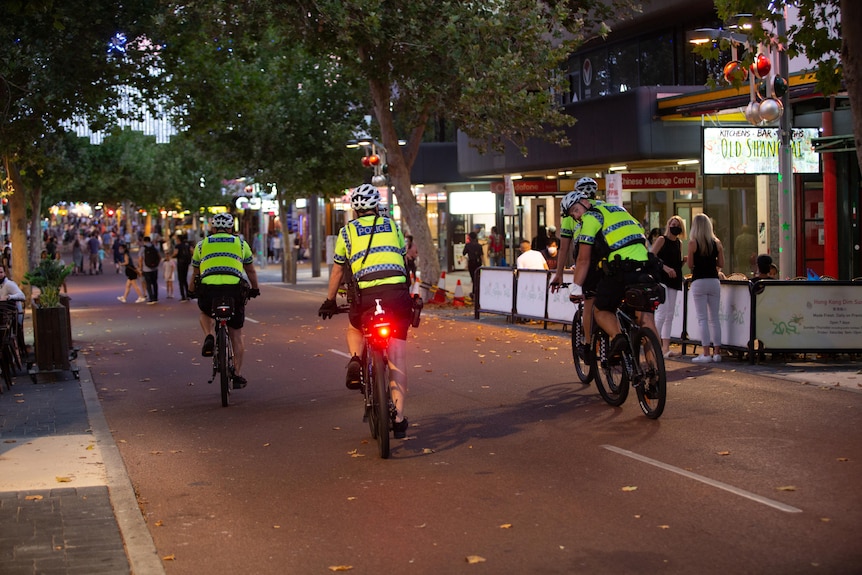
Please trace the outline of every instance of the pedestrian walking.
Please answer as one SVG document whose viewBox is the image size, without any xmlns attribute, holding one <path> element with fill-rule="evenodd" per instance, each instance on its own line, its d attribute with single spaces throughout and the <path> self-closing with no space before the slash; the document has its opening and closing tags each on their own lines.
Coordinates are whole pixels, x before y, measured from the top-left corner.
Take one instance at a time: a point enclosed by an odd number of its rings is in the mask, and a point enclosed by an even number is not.
<svg viewBox="0 0 862 575">
<path fill-rule="evenodd" d="M 146 300 L 138 283 L 139 275 L 139 271 L 133 263 L 129 253 L 125 244 L 121 244 L 119 248 L 122 260 L 122 264 L 126 278 L 125 289 L 123 295 L 116 298 L 123 303 L 126 303 L 129 293 L 133 287 L 138 296 L 136 303 L 142 303 Z"/>
<path fill-rule="evenodd" d="M 188 301 L 188 278 L 189 270 L 192 260 L 192 249 L 185 234 L 179 236 L 179 241 L 174 251 L 174 257 L 176 261 L 176 267 L 177 279 L 180 295 L 180 301 Z"/>
<path fill-rule="evenodd" d="M 691 292 L 702 340 L 702 353 L 691 360 L 696 363 L 721 362 L 721 327 L 719 318 L 720 296 L 720 285 L 719 274 L 725 263 L 723 247 L 719 239 L 715 236 L 710 218 L 705 213 L 694 216 L 688 249 L 687 263 L 692 272 Z"/>
<path fill-rule="evenodd" d="M 472 291 L 475 298 L 477 292 L 475 280 L 476 271 L 482 266 L 484 256 L 483 249 L 478 240 L 478 233 L 474 231 L 469 233 L 469 240 L 462 251 L 462 255 L 468 256 L 468 268 L 471 279 Z"/>
<path fill-rule="evenodd" d="M 158 250 L 151 240 L 150 236 L 143 237 L 143 244 L 140 250 L 139 259 L 139 268 L 142 272 L 146 286 L 148 305 L 152 305 L 158 302 L 158 269 L 161 259 Z"/>
</svg>

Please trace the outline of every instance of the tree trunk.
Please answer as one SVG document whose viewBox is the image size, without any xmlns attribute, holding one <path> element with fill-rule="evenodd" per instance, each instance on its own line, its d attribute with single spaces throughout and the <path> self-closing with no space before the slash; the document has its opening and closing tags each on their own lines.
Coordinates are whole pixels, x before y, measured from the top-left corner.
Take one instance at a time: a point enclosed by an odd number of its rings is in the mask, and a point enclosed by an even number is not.
<svg viewBox="0 0 862 575">
<path fill-rule="evenodd" d="M 31 269 L 29 265 L 27 235 L 27 201 L 25 189 L 17 166 L 8 155 L 4 155 L 4 166 L 10 182 L 11 195 L 9 197 L 9 205 L 11 225 L 10 232 L 12 247 L 12 278 L 20 286 L 27 296 L 28 300 L 31 296 L 31 289 L 29 285 L 23 285 L 24 275 Z"/>
<path fill-rule="evenodd" d="M 412 234 L 419 253 L 417 263 L 423 282 L 436 286 L 440 273 L 439 251 L 434 247 L 433 239 L 428 223 L 426 210 L 419 204 L 413 194 L 410 174 L 416 155 L 424 128 L 424 121 L 411 134 L 406 152 L 399 144 L 399 138 L 395 130 L 389 99 L 389 85 L 371 80 L 370 85 L 375 115 L 381 129 L 382 142 L 386 149 L 386 157 L 389 173 L 403 218 L 407 223 Z"/>
<path fill-rule="evenodd" d="M 862 57 L 859 52 L 862 48 L 862 3 L 857 0 L 840 0 L 841 21 L 843 42 L 841 58 L 843 66 L 844 77 L 852 113 L 855 145 L 858 165 L 862 171 Z"/>
</svg>

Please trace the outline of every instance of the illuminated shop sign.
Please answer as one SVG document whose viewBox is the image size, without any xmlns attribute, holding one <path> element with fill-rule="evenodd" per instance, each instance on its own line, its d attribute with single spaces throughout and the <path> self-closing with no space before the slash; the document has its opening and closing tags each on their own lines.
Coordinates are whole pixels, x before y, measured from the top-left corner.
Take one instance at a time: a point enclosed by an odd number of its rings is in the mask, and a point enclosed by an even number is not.
<svg viewBox="0 0 862 575">
<path fill-rule="evenodd" d="M 775 128 L 754 128 L 739 127 L 735 128 L 703 128 L 703 174 L 777 174 L 779 170 L 779 130 Z M 819 130 L 815 128 L 797 128 L 792 130 L 791 150 L 792 154 L 792 169 L 794 173 L 820 173 L 819 155 L 814 150 L 811 139 L 819 137 Z"/>
<path fill-rule="evenodd" d="M 684 189 L 697 187 L 697 176 L 695 172 L 662 172 L 640 173 L 622 173 L 621 184 L 623 190 L 654 189 Z"/>
</svg>

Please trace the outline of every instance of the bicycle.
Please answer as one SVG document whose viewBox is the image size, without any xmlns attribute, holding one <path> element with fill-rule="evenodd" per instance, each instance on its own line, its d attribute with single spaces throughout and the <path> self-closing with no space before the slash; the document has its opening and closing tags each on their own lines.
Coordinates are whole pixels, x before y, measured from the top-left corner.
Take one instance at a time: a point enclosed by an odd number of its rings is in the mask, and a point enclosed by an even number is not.
<svg viewBox="0 0 862 575">
<path fill-rule="evenodd" d="M 581 382 L 588 385 L 594 378 L 594 359 L 590 357 L 587 353 L 588 348 L 585 340 L 583 318 L 583 301 L 578 301 L 576 310 L 573 317 L 572 324 L 572 351 L 576 372 Z M 565 286 L 569 284 L 562 284 Z"/>
<path fill-rule="evenodd" d="M 390 395 L 390 380 L 388 350 L 392 330 L 390 321 L 380 299 L 376 299 L 376 307 L 363 315 L 361 323 L 364 340 L 363 349 L 360 358 L 362 366 L 361 375 L 361 388 L 364 399 L 364 409 L 363 420 L 368 422 L 372 438 L 377 440 L 379 456 L 386 460 L 390 454 L 390 440 L 391 422 L 395 421 L 396 409 Z M 350 305 L 340 305 L 337 313 L 346 313 L 350 310 Z"/>
<path fill-rule="evenodd" d="M 651 311 L 659 304 L 659 295 L 651 284 L 631 286 L 627 291 L 625 300 L 615 312 L 627 343 L 618 356 L 613 355 L 607 335 L 595 322 L 590 347 L 595 359 L 593 374 L 599 393 L 610 406 L 620 406 L 626 401 L 630 385 L 635 389 L 642 412 L 650 419 L 657 419 L 663 412 L 666 402 L 666 373 L 661 344 L 657 336 L 651 329 L 638 326 L 634 317 L 634 310 Z"/>
<path fill-rule="evenodd" d="M 235 375 L 234 370 L 234 353 L 229 328 L 227 324 L 233 315 L 235 310 L 234 296 L 220 295 L 214 297 L 210 316 L 215 320 L 215 342 L 213 356 L 213 366 L 212 376 L 207 383 L 212 384 L 219 376 L 221 401 L 223 407 L 230 406 L 231 383 Z M 244 302 L 255 295 L 243 295 Z"/>
</svg>

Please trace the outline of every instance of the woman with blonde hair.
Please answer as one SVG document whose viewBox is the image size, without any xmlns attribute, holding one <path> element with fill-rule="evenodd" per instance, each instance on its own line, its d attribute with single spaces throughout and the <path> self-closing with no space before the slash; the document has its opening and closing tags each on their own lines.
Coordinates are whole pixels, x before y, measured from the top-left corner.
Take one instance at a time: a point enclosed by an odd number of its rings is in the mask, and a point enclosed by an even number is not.
<svg viewBox="0 0 862 575">
<path fill-rule="evenodd" d="M 679 351 L 670 351 L 670 339 L 677 298 L 682 289 L 682 283 L 683 279 L 682 268 L 684 262 L 681 238 L 685 236 L 686 231 L 684 219 L 674 214 L 667 222 L 664 234 L 657 237 L 652 246 L 651 251 L 661 260 L 662 264 L 659 280 L 665 287 L 666 295 L 666 301 L 658 307 L 655 313 L 655 321 L 662 345 L 662 351 L 665 358 L 680 356 Z"/>
<path fill-rule="evenodd" d="M 692 272 L 691 292 L 702 340 L 702 353 L 691 360 L 696 363 L 720 362 L 721 328 L 719 319 L 720 289 L 719 272 L 724 266 L 724 253 L 722 244 L 714 234 L 712 222 L 706 214 L 702 213 L 694 216 L 688 248 L 687 263 Z"/>
</svg>

